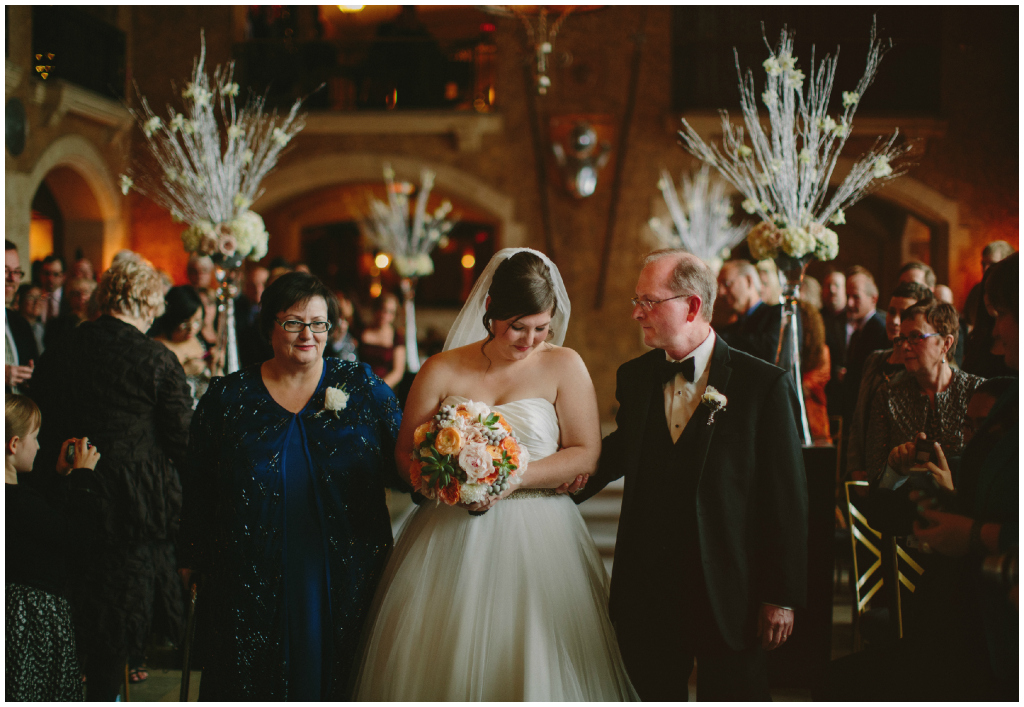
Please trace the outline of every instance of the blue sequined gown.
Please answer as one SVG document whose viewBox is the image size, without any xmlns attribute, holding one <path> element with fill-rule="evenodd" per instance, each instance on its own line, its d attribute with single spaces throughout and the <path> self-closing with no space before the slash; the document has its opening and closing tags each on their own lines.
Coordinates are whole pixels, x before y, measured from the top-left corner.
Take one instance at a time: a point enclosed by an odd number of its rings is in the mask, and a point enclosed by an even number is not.
<svg viewBox="0 0 1024 707">
<path fill-rule="evenodd" d="M 384 486 L 400 486 L 392 456 L 401 415 L 393 392 L 364 365 L 328 358 L 320 384 L 305 408 L 296 415 L 279 406 L 266 391 L 258 364 L 213 382 L 197 408 L 191 428 L 188 467 L 183 477 L 183 514 L 179 542 L 179 564 L 205 576 L 199 595 L 195 656 L 203 671 L 199 697 L 208 700 L 297 700 L 342 699 L 348 697 L 360 632 L 392 542 Z M 324 410 L 326 387 L 344 388 L 349 396 L 347 406 L 336 415 Z"/>
</svg>

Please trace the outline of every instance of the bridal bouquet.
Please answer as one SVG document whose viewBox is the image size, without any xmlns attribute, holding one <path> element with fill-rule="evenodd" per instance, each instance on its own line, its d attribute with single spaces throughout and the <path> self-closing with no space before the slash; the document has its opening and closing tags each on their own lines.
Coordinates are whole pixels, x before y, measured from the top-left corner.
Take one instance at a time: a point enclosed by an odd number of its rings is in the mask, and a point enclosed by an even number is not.
<svg viewBox="0 0 1024 707">
<path fill-rule="evenodd" d="M 438 499 L 451 506 L 460 502 L 471 504 L 499 494 L 520 483 L 529 461 L 527 449 L 518 440 L 501 414 L 490 410 L 485 404 L 469 401 L 456 405 L 443 405 L 432 419 L 418 427 L 414 433 L 413 461 L 410 467 L 412 488 L 429 498 Z"/>
</svg>

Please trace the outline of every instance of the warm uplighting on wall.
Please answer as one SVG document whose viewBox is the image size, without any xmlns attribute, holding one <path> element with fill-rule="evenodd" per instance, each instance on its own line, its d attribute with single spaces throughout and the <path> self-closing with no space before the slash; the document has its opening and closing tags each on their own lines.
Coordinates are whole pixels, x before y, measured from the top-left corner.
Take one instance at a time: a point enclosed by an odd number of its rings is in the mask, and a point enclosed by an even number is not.
<svg viewBox="0 0 1024 707">
<path fill-rule="evenodd" d="M 29 236 L 29 255 L 30 261 L 40 260 L 54 252 L 54 222 L 39 212 L 33 211 L 31 216 Z"/>
<path fill-rule="evenodd" d="M 339 10 L 344 13 L 357 13 L 361 11 L 365 8 L 365 5 L 338 5 Z"/>
<path fill-rule="evenodd" d="M 475 266 L 476 260 L 474 254 L 469 251 L 462 256 L 461 260 L 461 264 L 463 268 L 467 270 L 471 270 Z"/>
<path fill-rule="evenodd" d="M 382 270 L 387 268 L 390 263 L 390 257 L 385 253 L 379 253 L 375 258 L 374 262 L 377 268 Z"/>
</svg>

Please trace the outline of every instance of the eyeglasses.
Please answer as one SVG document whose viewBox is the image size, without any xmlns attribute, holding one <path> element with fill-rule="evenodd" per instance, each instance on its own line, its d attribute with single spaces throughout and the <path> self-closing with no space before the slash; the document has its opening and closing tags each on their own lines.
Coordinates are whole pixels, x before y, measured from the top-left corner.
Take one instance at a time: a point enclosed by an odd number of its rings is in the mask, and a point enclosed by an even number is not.
<svg viewBox="0 0 1024 707">
<path fill-rule="evenodd" d="M 25 274 L 24 271 L 19 268 L 13 270 L 5 267 L 5 275 L 6 279 L 19 280 L 23 278 Z"/>
<path fill-rule="evenodd" d="M 915 332 L 907 336 L 898 336 L 893 339 L 894 347 L 904 345 L 917 346 L 922 341 L 929 338 L 943 335 L 939 333 L 933 333 L 923 334 Z"/>
<path fill-rule="evenodd" d="M 649 312 L 653 310 L 655 306 L 661 303 L 680 298 L 693 296 L 684 294 L 660 300 L 652 300 L 633 298 L 631 300 L 633 307 L 640 306 L 647 312 Z"/>
<path fill-rule="evenodd" d="M 307 326 L 312 333 L 325 333 L 329 331 L 332 326 L 330 322 L 326 321 L 315 321 L 307 323 L 296 320 L 287 320 L 283 322 L 276 322 L 281 326 L 283 330 L 289 333 L 300 333 Z"/>
</svg>

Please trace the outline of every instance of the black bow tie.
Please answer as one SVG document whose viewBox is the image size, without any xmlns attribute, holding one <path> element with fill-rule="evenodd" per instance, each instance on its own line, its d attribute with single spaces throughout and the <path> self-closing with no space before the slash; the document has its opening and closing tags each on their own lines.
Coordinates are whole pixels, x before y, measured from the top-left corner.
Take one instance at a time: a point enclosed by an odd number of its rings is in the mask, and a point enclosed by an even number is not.
<svg viewBox="0 0 1024 707">
<path fill-rule="evenodd" d="M 673 380 L 676 374 L 682 373 L 688 382 L 693 382 L 695 377 L 695 360 L 692 356 L 681 362 L 674 362 L 666 359 L 662 366 L 662 374 L 665 382 L 669 382 Z"/>
</svg>

